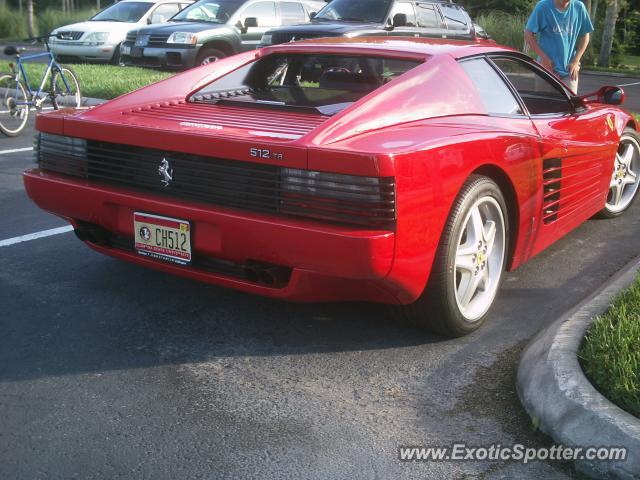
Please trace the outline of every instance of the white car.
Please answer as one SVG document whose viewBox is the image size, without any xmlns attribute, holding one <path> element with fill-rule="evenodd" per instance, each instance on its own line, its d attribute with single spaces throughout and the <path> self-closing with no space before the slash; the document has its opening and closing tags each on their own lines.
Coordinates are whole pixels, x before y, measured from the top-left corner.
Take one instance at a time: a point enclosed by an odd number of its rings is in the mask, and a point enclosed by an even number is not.
<svg viewBox="0 0 640 480">
<path fill-rule="evenodd" d="M 64 26 L 56 29 L 51 33 L 56 36 L 50 39 L 51 48 L 55 55 L 62 61 L 76 60 L 87 61 L 104 61 L 116 64 L 120 63 L 120 45 L 125 40 L 127 31 L 151 24 L 163 23 L 193 1 L 187 0 L 123 0 L 106 8 L 87 21 Z"/>
</svg>

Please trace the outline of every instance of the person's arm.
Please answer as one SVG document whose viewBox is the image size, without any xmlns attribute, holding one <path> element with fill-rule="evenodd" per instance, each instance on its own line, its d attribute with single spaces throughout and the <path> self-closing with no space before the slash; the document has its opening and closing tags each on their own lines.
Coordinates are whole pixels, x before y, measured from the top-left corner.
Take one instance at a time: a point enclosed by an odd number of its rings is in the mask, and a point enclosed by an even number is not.
<svg viewBox="0 0 640 480">
<path fill-rule="evenodd" d="M 590 35 L 591 34 L 587 33 L 578 38 L 576 54 L 572 60 L 569 64 L 569 72 L 571 80 L 577 80 L 580 67 L 580 62 L 582 57 L 586 50 L 590 40 Z"/>
<path fill-rule="evenodd" d="M 553 61 L 548 57 L 540 47 L 537 41 L 535 34 L 529 30 L 525 30 L 525 39 L 528 44 L 533 51 L 539 56 L 541 64 L 546 68 L 552 72 L 554 71 Z"/>
</svg>

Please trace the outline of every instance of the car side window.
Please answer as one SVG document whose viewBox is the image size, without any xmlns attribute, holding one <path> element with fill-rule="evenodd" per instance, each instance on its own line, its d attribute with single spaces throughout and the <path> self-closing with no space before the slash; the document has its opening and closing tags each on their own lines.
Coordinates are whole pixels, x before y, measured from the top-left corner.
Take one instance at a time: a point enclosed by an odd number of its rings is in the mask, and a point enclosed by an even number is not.
<svg viewBox="0 0 640 480">
<path fill-rule="evenodd" d="M 390 17 L 392 21 L 396 14 L 406 14 L 406 27 L 414 27 L 417 25 L 416 16 L 412 3 L 406 2 L 396 2 L 394 6 Z"/>
<path fill-rule="evenodd" d="M 431 4 L 421 3 L 417 3 L 416 6 L 417 19 L 419 27 L 428 28 L 443 28 L 443 23 L 438 12 L 436 11 L 435 6 Z"/>
<path fill-rule="evenodd" d="M 448 30 L 460 30 L 467 31 L 469 28 L 469 18 L 466 14 L 458 5 L 442 3 L 440 6 L 442 12 L 447 22 L 447 26 Z"/>
<path fill-rule="evenodd" d="M 467 74 L 476 87 L 481 98 L 484 103 L 487 110 L 490 114 L 505 115 L 523 115 L 523 110 L 514 95 L 494 68 L 483 58 L 460 61 L 460 65 Z"/>
<path fill-rule="evenodd" d="M 165 22 L 172 17 L 181 10 L 180 5 L 178 4 L 162 4 L 155 9 L 150 18 L 151 24 L 161 23 Z"/>
<path fill-rule="evenodd" d="M 516 59 L 506 58 L 492 58 L 492 60 L 499 69 L 504 73 L 516 90 L 529 111 L 531 115 L 548 114 L 564 114 L 573 112 L 572 106 L 566 94 L 563 90 L 561 86 L 542 75 L 533 67 L 522 61 Z"/>
<path fill-rule="evenodd" d="M 302 4 L 293 2 L 280 2 L 279 6 L 280 5 L 282 25 L 290 25 L 303 23 L 307 20 L 305 12 Z"/>
<path fill-rule="evenodd" d="M 257 2 L 247 7 L 241 15 L 242 22 L 247 18 L 253 17 L 257 19 L 258 25 L 260 27 L 270 27 L 279 26 L 278 18 L 277 18 L 275 6 L 275 2 L 265 2 Z"/>
</svg>

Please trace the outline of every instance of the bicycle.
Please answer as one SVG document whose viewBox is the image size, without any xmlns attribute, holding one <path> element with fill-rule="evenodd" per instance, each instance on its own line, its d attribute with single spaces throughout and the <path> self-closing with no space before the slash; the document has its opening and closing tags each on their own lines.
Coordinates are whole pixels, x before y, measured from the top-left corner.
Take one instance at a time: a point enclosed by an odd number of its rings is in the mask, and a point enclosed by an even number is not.
<svg viewBox="0 0 640 480">
<path fill-rule="evenodd" d="M 19 135 L 26 126 L 29 114 L 32 109 L 39 111 L 43 108 L 45 101 L 49 98 L 54 109 L 73 107 L 80 107 L 82 99 L 77 75 L 67 66 L 59 64 L 49 46 L 49 38 L 56 35 L 47 35 L 28 39 L 25 41 L 44 42 L 47 52 L 23 56 L 19 54 L 26 49 L 12 46 L 5 47 L 3 54 L 16 57 L 16 64 L 10 63 L 11 73 L 0 73 L 0 131 L 6 135 L 12 137 Z M 48 58 L 48 64 L 37 90 L 32 91 L 24 64 L 44 58 Z M 45 83 L 50 75 L 50 88 L 48 92 L 44 93 Z"/>
</svg>

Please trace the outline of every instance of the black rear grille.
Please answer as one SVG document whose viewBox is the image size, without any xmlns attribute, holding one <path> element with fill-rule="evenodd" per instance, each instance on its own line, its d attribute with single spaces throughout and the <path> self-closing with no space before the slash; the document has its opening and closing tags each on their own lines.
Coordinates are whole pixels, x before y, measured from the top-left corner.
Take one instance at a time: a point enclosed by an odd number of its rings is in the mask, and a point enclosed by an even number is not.
<svg viewBox="0 0 640 480">
<path fill-rule="evenodd" d="M 84 142 L 81 140 L 41 133 L 37 156 L 41 169 L 87 179 L 99 183 L 247 211 L 311 218 L 332 222 L 388 229 L 393 227 L 395 220 L 395 185 L 393 177 L 380 178 L 334 174 L 222 159 L 90 140 L 86 142 L 86 157 L 61 154 L 59 144 L 71 145 L 70 140 Z M 159 169 L 164 160 L 172 178 L 165 187 Z"/>
<path fill-rule="evenodd" d="M 60 31 L 56 33 L 56 38 L 61 40 L 74 41 L 79 40 L 82 36 L 84 32 L 80 31 Z"/>
<path fill-rule="evenodd" d="M 207 202 L 234 208 L 243 208 L 258 211 L 273 212 L 277 208 L 279 176 L 277 167 L 196 156 L 94 141 L 89 141 L 87 146 L 88 180 L 145 190 L 191 200 Z M 162 186 L 159 166 L 163 159 L 167 160 L 173 172 L 173 179 L 168 187 Z"/>
</svg>

